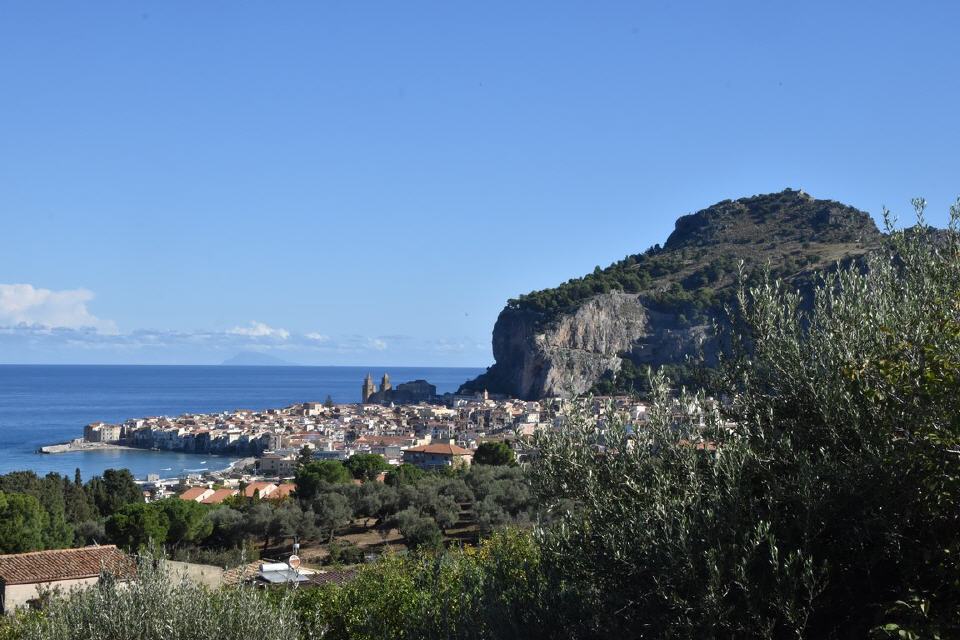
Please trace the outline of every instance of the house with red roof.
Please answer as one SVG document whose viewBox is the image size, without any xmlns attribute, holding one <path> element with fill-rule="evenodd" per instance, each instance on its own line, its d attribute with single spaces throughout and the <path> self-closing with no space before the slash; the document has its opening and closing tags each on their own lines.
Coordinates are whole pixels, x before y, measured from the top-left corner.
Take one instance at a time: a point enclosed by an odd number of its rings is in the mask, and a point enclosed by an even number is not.
<svg viewBox="0 0 960 640">
<path fill-rule="evenodd" d="M 201 504 L 221 504 L 228 498 L 238 495 L 239 491 L 235 489 L 226 488 L 222 488 L 216 490 L 210 495 L 201 500 Z"/>
<path fill-rule="evenodd" d="M 43 593 L 55 588 L 67 593 L 70 589 L 94 585 L 99 582 L 101 575 L 109 574 L 121 580 L 131 580 L 136 574 L 135 565 L 131 558 L 112 545 L 53 550 L 4 555 L 0 555 L 0 613 L 9 615 L 19 608 L 40 605 Z"/>
<path fill-rule="evenodd" d="M 202 502 L 207 498 L 214 494 L 214 490 L 204 486 L 197 487 L 191 487 L 179 495 L 179 499 L 187 501 Z"/>
<path fill-rule="evenodd" d="M 293 483 L 283 483 L 276 486 L 275 490 L 268 495 L 267 498 L 273 500 L 282 500 L 290 496 L 296 489 L 296 485 Z"/>
<path fill-rule="evenodd" d="M 276 484 L 268 482 L 253 482 L 244 487 L 244 495 L 249 498 L 266 498 L 272 494 L 277 488 Z"/>
<path fill-rule="evenodd" d="M 403 462 L 411 464 L 425 470 L 430 470 L 445 467 L 468 465 L 472 463 L 473 451 L 463 448 L 451 443 L 432 443 L 427 445 L 405 449 L 403 453 Z"/>
</svg>

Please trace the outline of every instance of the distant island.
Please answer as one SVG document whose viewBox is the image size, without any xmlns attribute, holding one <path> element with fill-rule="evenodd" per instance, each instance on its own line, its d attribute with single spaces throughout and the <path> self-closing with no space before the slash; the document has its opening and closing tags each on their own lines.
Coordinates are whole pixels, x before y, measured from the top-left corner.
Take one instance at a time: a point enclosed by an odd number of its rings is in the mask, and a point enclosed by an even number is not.
<svg viewBox="0 0 960 640">
<path fill-rule="evenodd" d="M 271 355 L 255 352 L 246 351 L 241 352 L 230 358 L 222 362 L 220 366 L 303 366 L 298 363 L 291 362 Z"/>
</svg>

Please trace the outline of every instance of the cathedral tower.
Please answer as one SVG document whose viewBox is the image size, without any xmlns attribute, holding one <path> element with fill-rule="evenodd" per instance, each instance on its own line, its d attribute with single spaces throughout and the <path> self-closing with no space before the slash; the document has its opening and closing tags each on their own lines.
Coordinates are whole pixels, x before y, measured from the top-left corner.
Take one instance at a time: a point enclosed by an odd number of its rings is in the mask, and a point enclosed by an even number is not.
<svg viewBox="0 0 960 640">
<path fill-rule="evenodd" d="M 363 383 L 361 397 L 364 404 L 368 403 L 370 399 L 376 392 L 376 388 L 372 380 L 372 376 L 368 373 Z"/>
</svg>

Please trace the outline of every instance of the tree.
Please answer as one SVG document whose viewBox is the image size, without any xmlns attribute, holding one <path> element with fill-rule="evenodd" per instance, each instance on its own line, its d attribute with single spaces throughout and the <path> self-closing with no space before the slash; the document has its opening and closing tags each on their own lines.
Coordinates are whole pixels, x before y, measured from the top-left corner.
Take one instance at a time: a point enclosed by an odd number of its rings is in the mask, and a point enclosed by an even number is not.
<svg viewBox="0 0 960 640">
<path fill-rule="evenodd" d="M 274 509 L 270 529 L 271 534 L 277 542 L 295 536 L 301 540 L 316 538 L 319 534 L 316 524 L 316 516 L 311 509 L 303 510 L 296 501 L 286 501 L 277 505 Z"/>
<path fill-rule="evenodd" d="M 95 544 L 99 544 L 107 539 L 104 522 L 97 520 L 88 520 L 78 523 L 75 527 L 75 543 L 81 546 Z"/>
<path fill-rule="evenodd" d="M 72 526 L 67 522 L 64 492 L 65 478 L 52 472 L 41 478 L 31 471 L 19 471 L 0 476 L 0 491 L 30 495 L 37 499 L 46 513 L 46 524 L 42 532 L 43 548 L 52 549 L 72 546 L 74 537 Z"/>
<path fill-rule="evenodd" d="M 246 537 L 246 526 L 244 514 L 234 508 L 222 506 L 211 511 L 208 517 L 212 526 L 212 530 L 208 540 L 210 544 L 222 548 L 236 547 L 242 544 Z"/>
<path fill-rule="evenodd" d="M 62 490 L 66 521 L 75 528 L 81 523 L 98 519 L 99 515 L 95 506 L 81 483 L 71 482 L 64 476 Z"/>
<path fill-rule="evenodd" d="M 430 516 L 443 531 L 455 525 L 459 520 L 461 510 L 459 505 L 452 496 L 436 493 L 432 493 L 429 497 L 423 508 L 424 512 Z"/>
<path fill-rule="evenodd" d="M 44 531 L 48 525 L 48 518 L 39 501 L 31 495 L 14 493 L 5 493 L 0 490 L 0 553 L 18 553 L 39 550 L 43 549 Z"/>
<path fill-rule="evenodd" d="M 163 543 L 167 538 L 169 527 L 169 522 L 163 510 L 150 504 L 139 503 L 125 505 L 107 519 L 105 528 L 108 536 L 114 543 L 130 551 L 137 551 L 151 544 L 158 545 Z"/>
<path fill-rule="evenodd" d="M 478 524 L 481 534 L 488 535 L 498 526 L 505 524 L 510 520 L 509 514 L 491 497 L 487 497 L 482 501 L 477 504 L 476 508 Z"/>
<path fill-rule="evenodd" d="M 304 466 L 308 464 L 312 461 L 313 451 L 312 447 L 304 445 L 300 450 L 298 454 L 297 461 L 297 468 Z"/>
<path fill-rule="evenodd" d="M 288 507 L 273 507 L 271 517 L 268 526 L 268 530 L 269 536 L 273 538 L 275 544 L 280 543 L 285 539 L 296 535 L 296 528 L 298 517 L 302 515 L 302 511 L 298 505 L 291 503 L 286 503 L 292 505 L 297 512 L 296 514 Z"/>
<path fill-rule="evenodd" d="M 296 497 L 304 503 L 309 504 L 320 492 L 321 488 L 328 484 L 347 483 L 351 481 L 351 474 L 341 462 L 334 460 L 322 460 L 311 462 L 299 468 L 296 474 L 295 481 L 297 488 L 295 493 Z"/>
<path fill-rule="evenodd" d="M 583 605 L 556 611 L 575 635 L 630 636 L 641 625 L 649 637 L 946 637 L 957 634 L 956 613 L 960 604 L 960 520 L 956 506 L 960 503 L 960 374 L 960 205 L 952 210 L 950 230 L 934 233 L 922 223 L 907 232 L 896 231 L 861 266 L 825 273 L 808 294 L 768 277 L 752 287 L 742 286 L 722 343 L 726 348 L 717 396 L 733 400 L 722 406 L 701 394 L 673 396 L 663 375 L 651 376 L 652 403 L 642 430 L 611 407 L 603 424 L 575 419 L 565 428 L 537 434 L 539 456 L 531 472 L 539 504 L 555 521 L 543 531 L 541 548 L 546 569 Z"/>
<path fill-rule="evenodd" d="M 514 452 L 506 442 L 495 442 L 491 441 L 482 443 L 478 446 L 473 459 L 474 463 L 484 465 L 494 465 L 498 466 L 515 464 L 515 456 Z"/>
<path fill-rule="evenodd" d="M 398 495 L 396 489 L 390 486 L 379 483 L 365 483 L 361 488 L 355 515 L 367 518 L 381 519 L 395 512 L 398 505 Z"/>
<path fill-rule="evenodd" d="M 163 512 L 168 522 L 168 532 L 166 538 L 166 542 L 174 546 L 185 544 L 197 545 L 203 542 L 213 532 L 213 522 L 208 518 L 209 507 L 193 501 L 182 500 L 178 498 L 169 498 L 152 503 L 153 507 Z"/>
<path fill-rule="evenodd" d="M 424 472 L 413 464 L 405 463 L 391 469 L 388 473 L 385 480 L 386 484 L 396 487 L 403 485 L 410 485 L 414 484 L 424 477 Z"/>
<path fill-rule="evenodd" d="M 345 465 L 352 474 L 354 478 L 366 481 L 374 480 L 379 474 L 390 469 L 390 466 L 382 455 L 376 454 L 355 454 L 346 461 Z"/>
<path fill-rule="evenodd" d="M 335 404 L 333 399 L 331 395 L 328 394 L 325 399 L 323 403 L 326 408 L 330 409 L 334 408 Z"/>
<path fill-rule="evenodd" d="M 251 507 L 246 513 L 246 530 L 249 535 L 253 537 L 259 537 L 263 539 L 263 546 L 265 550 L 269 545 L 270 538 L 274 524 L 273 511 L 270 505 L 264 502 L 258 502 Z"/>
<path fill-rule="evenodd" d="M 342 495 L 335 493 L 325 493 L 317 498 L 313 504 L 313 510 L 316 516 L 317 527 L 323 532 L 328 533 L 328 540 L 332 541 L 337 531 L 351 522 L 352 512 L 348 499 Z"/>
<path fill-rule="evenodd" d="M 90 479 L 87 484 L 87 491 L 94 503 L 101 516 L 108 517 L 117 512 L 123 507 L 130 504 L 143 503 L 144 499 L 142 491 L 128 469 L 106 469 L 102 477 L 96 476 Z"/>
<path fill-rule="evenodd" d="M 397 526 L 404 538 L 407 546 L 412 550 L 426 548 L 439 548 L 442 543 L 442 534 L 436 522 L 431 518 L 423 516 L 418 510 L 411 508 L 397 514 L 396 519 Z"/>
<path fill-rule="evenodd" d="M 65 589 L 53 596 L 41 615 L 8 616 L 0 625 L 0 637 L 21 640 L 89 640 L 93 638 L 119 640 L 284 640 L 321 636 L 302 633 L 296 615 L 286 597 L 273 598 L 268 591 L 245 585 L 215 590 L 188 580 L 173 579 L 164 559 L 146 557 L 138 563 L 136 573 L 130 580 L 101 579 L 95 588 Z"/>
</svg>

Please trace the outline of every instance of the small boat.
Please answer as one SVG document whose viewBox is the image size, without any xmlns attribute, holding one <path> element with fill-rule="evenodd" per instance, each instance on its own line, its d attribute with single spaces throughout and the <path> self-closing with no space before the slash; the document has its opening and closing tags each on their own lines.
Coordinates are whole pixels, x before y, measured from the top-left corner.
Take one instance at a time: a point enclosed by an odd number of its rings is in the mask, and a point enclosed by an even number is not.
<svg viewBox="0 0 960 640">
<path fill-rule="evenodd" d="M 161 469 L 161 471 L 170 471 L 173 469 L 171 468 L 163 468 L 165 469 Z"/>
<path fill-rule="evenodd" d="M 207 461 L 203 461 L 199 464 L 207 464 Z"/>
</svg>

